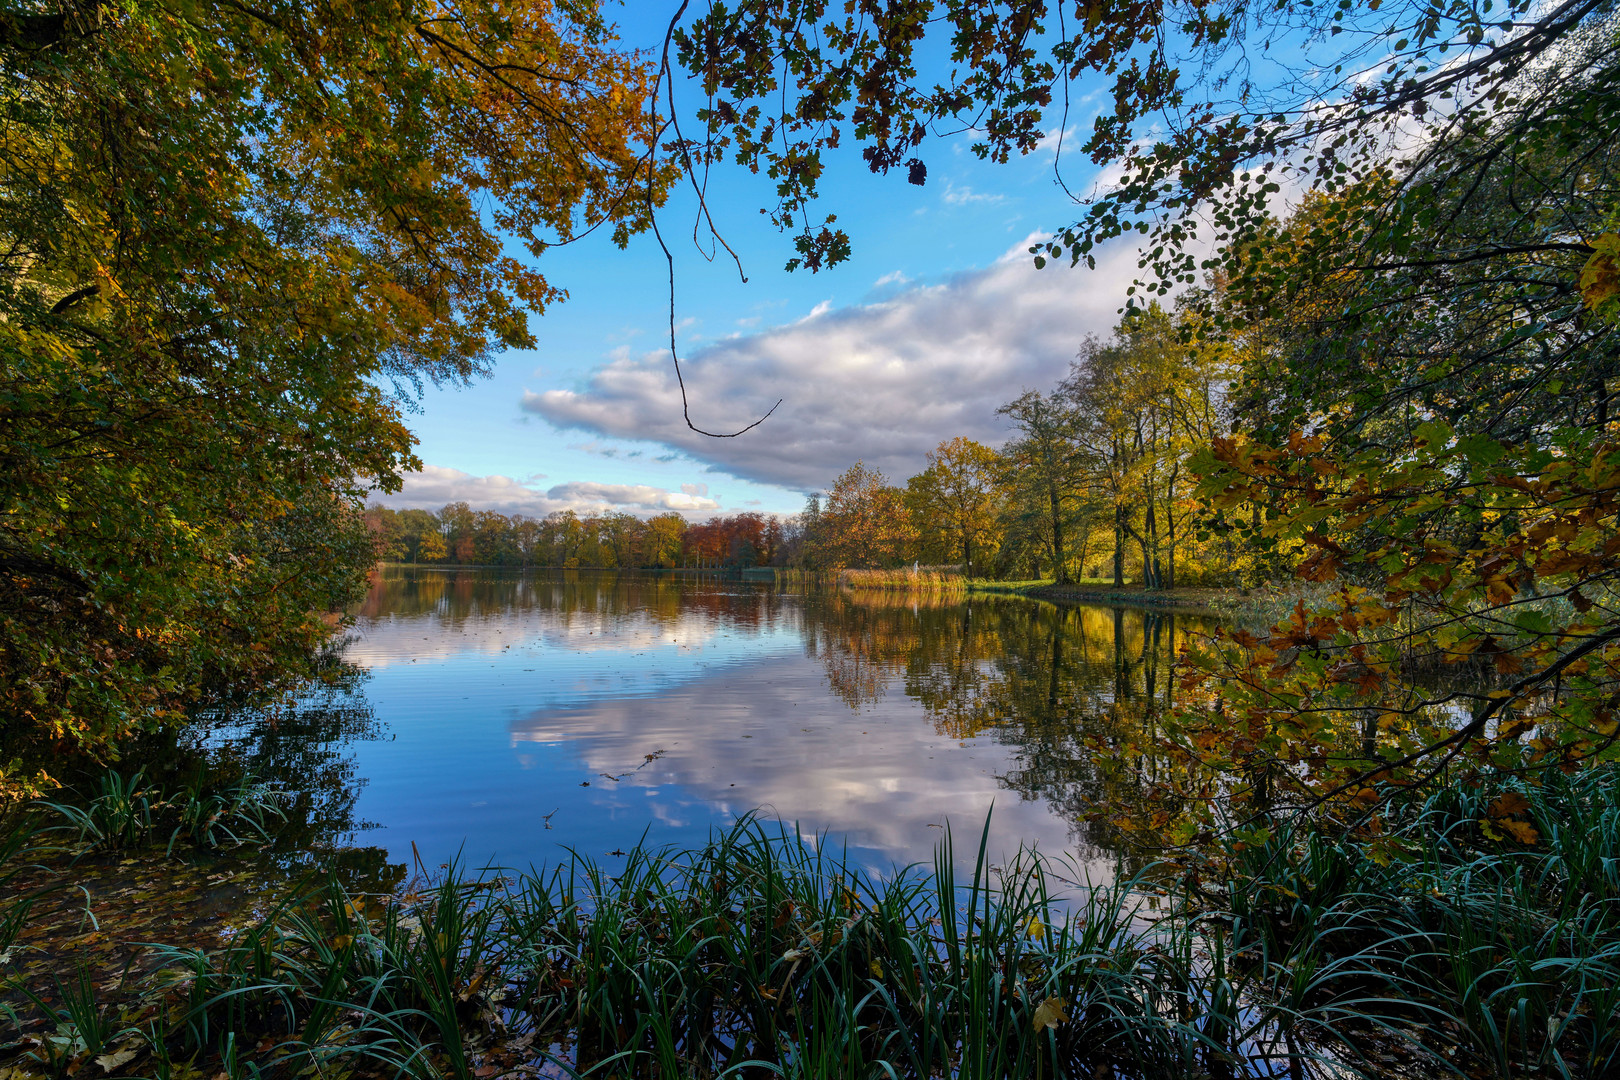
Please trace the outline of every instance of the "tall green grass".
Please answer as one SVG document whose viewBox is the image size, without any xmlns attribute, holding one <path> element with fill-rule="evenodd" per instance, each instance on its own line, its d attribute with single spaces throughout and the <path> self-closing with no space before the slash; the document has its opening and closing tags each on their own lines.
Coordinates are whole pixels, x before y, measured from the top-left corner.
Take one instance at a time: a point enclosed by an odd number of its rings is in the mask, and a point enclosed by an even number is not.
<svg viewBox="0 0 1620 1080">
<path fill-rule="evenodd" d="M 1100 1068 L 1132 1075 L 1168 1075 L 1193 1067 L 1208 1044 L 1188 1016 L 1198 984 L 1189 949 L 1171 946 L 1165 932 L 1133 917 L 1138 881 L 1123 882 L 1064 902 L 1052 894 L 1044 860 L 1029 852 L 993 872 L 982 849 L 970 880 L 957 881 L 948 837 L 932 868 L 880 877 L 750 818 L 694 852 L 636 849 L 616 873 L 581 855 L 549 871 L 511 877 L 452 866 L 437 880 L 396 897 L 351 896 L 335 881 L 323 881 L 287 902 L 229 947 L 211 954 L 154 945 L 164 963 L 139 993 L 164 1003 L 162 1023 L 145 1031 L 89 1032 L 45 994 L 30 999 L 57 1022 L 57 1034 L 31 1051 L 42 1068 L 72 1071 L 59 1057 L 62 1046 L 137 1046 L 146 1068 L 177 1061 L 226 1063 L 253 1046 L 253 1068 L 293 1074 L 342 1062 L 408 1076 L 487 1076 L 491 1065 L 547 1060 L 572 1075 L 676 1077 L 1095 1076 Z"/>
<path fill-rule="evenodd" d="M 91 850 L 118 851 L 144 846 L 167 833 L 167 850 L 171 855 L 183 840 L 202 850 L 218 850 L 268 842 L 275 827 L 286 818 L 282 808 L 286 794 L 276 786 L 252 776 L 241 776 L 220 784 L 203 773 L 172 791 L 147 782 L 141 770 L 127 777 L 116 771 L 108 771 L 100 778 L 96 794 L 78 801 L 40 800 L 36 808 L 60 822 L 48 831 L 73 833 L 77 844 Z"/>
<path fill-rule="evenodd" d="M 1240 996 L 1255 1004 L 1254 1024 L 1349 1046 L 1371 1058 L 1393 1046 L 1435 1069 L 1455 1075 L 1502 1077 L 1620 1077 L 1620 770 L 1603 765 L 1569 775 L 1553 772 L 1533 783 L 1505 777 L 1484 785 L 1444 787 L 1392 803 L 1384 834 L 1373 838 L 1332 832 L 1315 822 L 1280 823 L 1263 844 L 1227 846 L 1216 879 L 1191 911 L 1197 921 L 1226 938 Z M 1534 845 L 1514 842 L 1498 824 L 1504 813 L 1536 830 Z"/>
<path fill-rule="evenodd" d="M 1598 768 L 1532 785 L 1513 778 L 1391 802 L 1384 831 L 1371 838 L 1322 822 L 1276 822 L 1261 841 L 1219 843 L 1181 868 L 1062 894 L 1046 858 L 1028 850 L 992 868 L 983 839 L 965 877 L 947 833 L 931 866 L 873 876 L 828 848 L 748 818 L 694 851 L 636 848 L 613 870 L 580 854 L 549 870 L 515 875 L 453 866 L 392 896 L 353 895 L 332 879 L 313 880 L 223 949 L 207 952 L 154 945 L 159 969 L 126 992 L 157 1011 L 138 1025 L 118 1026 L 124 1004 L 75 973 L 12 995 L 12 1008 L 46 1017 L 52 1033 L 21 1046 L 43 1075 L 104 1075 L 90 1048 L 134 1075 L 369 1075 L 485 1078 L 544 1063 L 557 1075 L 604 1077 L 1068 1078 L 1437 1076 L 1602 1078 L 1620 1071 L 1620 773 Z M 1539 832 L 1534 846 L 1498 839 L 1504 813 Z"/>
</svg>

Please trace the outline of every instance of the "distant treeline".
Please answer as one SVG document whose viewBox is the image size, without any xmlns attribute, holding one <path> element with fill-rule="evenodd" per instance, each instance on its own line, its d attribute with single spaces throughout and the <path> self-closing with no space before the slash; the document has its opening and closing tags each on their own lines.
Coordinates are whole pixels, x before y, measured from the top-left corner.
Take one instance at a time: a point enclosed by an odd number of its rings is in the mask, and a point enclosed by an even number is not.
<svg viewBox="0 0 1620 1080">
<path fill-rule="evenodd" d="M 858 461 L 823 494 L 811 495 L 802 513 L 781 517 L 748 511 L 692 524 L 674 512 L 643 519 L 628 513 L 582 514 L 563 510 L 539 519 L 474 509 L 458 501 L 436 512 L 370 507 L 366 519 L 385 559 L 417 563 L 565 567 L 641 568 L 786 566 L 807 569 L 879 568 L 913 564 L 956 565 L 975 577 L 1105 578 L 1154 588 L 1220 581 L 1256 568 L 1257 551 L 1201 517 L 1189 460 L 1197 448 L 1231 431 L 1225 401 L 1232 368 L 1227 348 L 1190 344 L 1192 315 L 1153 307 L 1122 322 L 1109 342 L 1088 342 L 1069 377 L 1048 393 L 1029 391 L 1001 408 L 1013 431 L 1000 450 L 963 437 L 946 440 L 927 456 L 927 467 L 898 486 Z"/>
<path fill-rule="evenodd" d="M 419 509 L 395 510 L 373 504 L 364 516 L 384 559 L 412 563 L 515 566 L 633 568 L 781 565 L 800 545 L 801 533 L 798 516 L 787 519 L 752 512 L 714 518 L 703 524 L 690 524 L 677 513 L 665 513 L 644 520 L 628 513 L 586 514 L 560 510 L 542 518 L 472 509 L 466 502 L 454 502 L 436 512 Z"/>
</svg>

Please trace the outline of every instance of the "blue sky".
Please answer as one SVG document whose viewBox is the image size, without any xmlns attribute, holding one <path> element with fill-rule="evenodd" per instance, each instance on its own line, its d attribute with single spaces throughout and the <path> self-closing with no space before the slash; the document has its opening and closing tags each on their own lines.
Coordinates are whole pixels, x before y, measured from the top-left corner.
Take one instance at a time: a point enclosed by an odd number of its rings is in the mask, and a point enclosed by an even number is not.
<svg viewBox="0 0 1620 1080">
<path fill-rule="evenodd" d="M 678 196 L 661 212 L 660 224 L 675 254 L 678 331 L 695 422 L 719 431 L 740 427 L 783 399 L 775 415 L 740 439 L 708 440 L 685 430 L 667 350 L 668 300 L 664 257 L 651 236 L 638 237 L 622 252 L 602 234 L 545 253 L 538 267 L 570 297 L 533 322 L 539 347 L 500 355 L 491 376 L 464 388 L 429 389 L 410 418 L 424 469 L 384 503 L 435 509 L 449 501 L 538 516 L 556 509 L 678 510 L 693 518 L 749 510 L 790 514 L 859 458 L 899 481 L 922 467 L 927 449 L 959 433 L 997 444 L 1006 432 L 994 410 L 1027 387 L 1048 388 L 1063 376 L 1086 333 L 1107 334 L 1137 268 L 1134 244 L 1103 252 L 1097 270 L 1032 269 L 1027 243 L 1074 220 L 1078 210 L 1055 182 L 1050 148 L 1003 166 L 985 164 L 969 153 L 970 135 L 926 142 L 927 185 L 908 185 L 903 170 L 872 177 L 852 146 L 832 155 L 822 201 L 854 239 L 853 259 L 820 275 L 782 270 L 793 246 L 758 211 L 771 200 L 770 184 L 734 166 L 715 169 L 709 199 L 724 237 L 742 258 L 747 284 L 727 257 L 709 262 L 692 241 L 694 200 Z M 1088 191 L 1095 174 L 1080 154 L 1064 157 L 1064 176 L 1075 190 Z M 621 14 L 629 42 L 652 42 L 663 28 Z M 1089 128 L 1096 101 L 1071 102 L 1069 138 Z M 644 8 L 661 20 L 663 6 Z"/>
</svg>

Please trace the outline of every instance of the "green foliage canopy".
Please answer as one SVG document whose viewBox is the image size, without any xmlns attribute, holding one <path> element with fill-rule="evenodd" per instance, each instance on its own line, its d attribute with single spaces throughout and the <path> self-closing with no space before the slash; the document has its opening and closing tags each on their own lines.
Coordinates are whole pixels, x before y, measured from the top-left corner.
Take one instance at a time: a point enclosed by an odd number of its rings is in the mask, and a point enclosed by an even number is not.
<svg viewBox="0 0 1620 1080">
<path fill-rule="evenodd" d="M 296 668 L 362 582 L 372 549 L 356 510 L 367 489 L 397 487 L 413 441 L 401 420 L 402 397 L 425 380 L 463 380 L 483 371 L 492 349 L 532 344 L 526 317 L 565 295 L 532 267 L 546 248 L 604 226 L 621 243 L 646 224 L 671 175 L 654 161 L 649 64 L 620 46 L 592 3 L 292 5 L 67 2 L 0 12 L 0 690 L 0 733 L 8 742 L 101 753 L 129 732 L 177 718 L 184 709 Z"/>
</svg>

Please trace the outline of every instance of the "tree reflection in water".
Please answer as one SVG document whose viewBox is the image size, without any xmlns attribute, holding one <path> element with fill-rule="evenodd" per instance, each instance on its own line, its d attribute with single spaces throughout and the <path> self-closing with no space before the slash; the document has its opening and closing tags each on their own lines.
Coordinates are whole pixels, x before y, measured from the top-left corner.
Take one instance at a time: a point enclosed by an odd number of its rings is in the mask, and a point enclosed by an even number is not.
<svg viewBox="0 0 1620 1080">
<path fill-rule="evenodd" d="M 367 892 L 392 891 L 407 875 L 404 864 L 389 862 L 384 848 L 354 844 L 357 833 L 374 825 L 356 818 L 356 803 L 366 780 L 358 774 L 353 748 L 356 743 L 383 737 L 385 732 L 365 694 L 366 669 L 344 661 L 334 652 L 320 678 L 289 698 L 269 704 L 206 715 L 177 748 L 182 755 L 205 760 L 210 768 L 243 771 L 281 787 L 286 792 L 285 819 L 268 854 L 283 864 L 313 858 L 318 867 L 338 872 L 349 887 Z"/>
<path fill-rule="evenodd" d="M 1146 853 L 1161 817 L 1159 727 L 1175 692 L 1172 660 L 1193 635 L 1213 629 L 1202 616 L 1063 606 L 1011 597 L 788 589 L 691 575 L 601 571 L 388 570 L 375 578 L 348 657 L 376 669 L 379 699 L 400 710 L 413 744 L 387 756 L 392 770 L 363 801 L 400 839 L 423 839 L 543 856 L 554 809 L 563 806 L 555 841 L 614 847 L 618 828 L 640 830 L 643 815 L 703 824 L 763 803 L 814 826 L 901 815 L 883 835 L 910 837 L 945 813 L 983 812 L 1000 787 L 1040 814 L 1004 818 L 1056 825 L 1085 859 Z M 353 666 L 296 702 L 278 709 L 241 712 L 211 724 L 207 744 L 297 792 L 293 845 L 342 848 L 370 825 L 355 818 L 362 785 L 352 748 L 383 733 Z M 934 756 L 940 738 L 974 745 L 972 754 Z M 932 727 L 922 742 L 895 732 L 894 723 Z M 894 841 L 893 857 L 911 856 L 915 838 Z M 381 852 L 343 857 L 382 869 Z M 433 777 L 432 792 L 400 776 Z M 656 750 L 657 765 L 637 767 Z"/>
<path fill-rule="evenodd" d="M 1091 606 L 1069 607 L 989 595 L 971 598 L 849 592 L 826 595 L 804 624 L 807 647 L 824 663 L 830 688 L 853 709 L 874 705 L 895 685 L 923 706 L 938 732 L 960 740 L 989 735 L 1009 749 L 1010 767 L 996 779 L 1023 798 L 1044 800 L 1068 820 L 1095 822 L 1075 838 L 1109 850 L 1129 849 L 1115 822 L 1148 829 L 1163 811 L 1156 788 L 1161 762 L 1153 751 L 1162 714 L 1174 703 L 1174 658 L 1193 635 L 1210 633 L 1214 623 L 1201 615 Z"/>
</svg>

